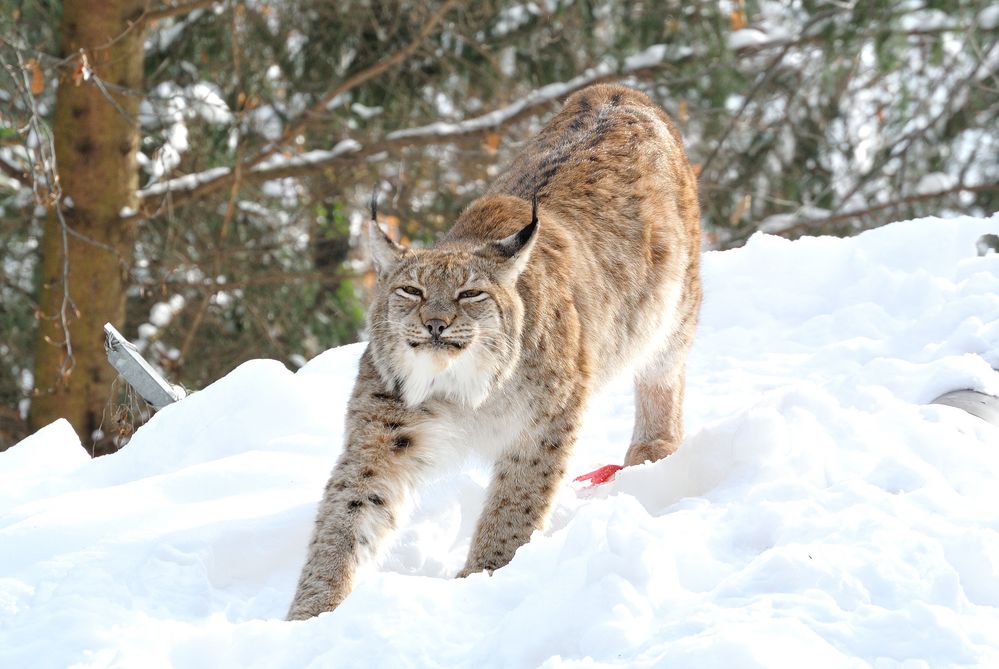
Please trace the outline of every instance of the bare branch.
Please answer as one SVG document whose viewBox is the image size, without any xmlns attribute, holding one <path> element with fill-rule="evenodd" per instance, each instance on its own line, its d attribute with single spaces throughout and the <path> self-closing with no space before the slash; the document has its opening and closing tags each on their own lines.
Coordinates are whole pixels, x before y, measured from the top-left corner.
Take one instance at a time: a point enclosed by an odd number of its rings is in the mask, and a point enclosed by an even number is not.
<svg viewBox="0 0 999 669">
<path fill-rule="evenodd" d="M 166 280 L 144 284 L 137 284 L 152 289 L 167 286 L 173 289 L 191 289 L 211 296 L 218 292 L 239 290 L 261 286 L 276 286 L 315 282 L 323 284 L 335 284 L 347 279 L 355 279 L 364 277 L 364 273 L 339 271 L 335 272 L 313 270 L 297 272 L 281 271 L 277 272 L 258 274 L 244 280 L 222 282 L 213 280 L 195 281 L 181 281 Z"/>
</svg>

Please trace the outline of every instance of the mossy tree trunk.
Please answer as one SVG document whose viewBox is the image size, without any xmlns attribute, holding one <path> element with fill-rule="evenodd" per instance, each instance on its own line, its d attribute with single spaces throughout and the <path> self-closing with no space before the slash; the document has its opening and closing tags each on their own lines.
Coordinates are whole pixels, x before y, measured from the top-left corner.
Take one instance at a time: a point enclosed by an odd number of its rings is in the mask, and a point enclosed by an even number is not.
<svg viewBox="0 0 999 669">
<path fill-rule="evenodd" d="M 59 82 L 53 128 L 66 231 L 53 211 L 46 220 L 41 253 L 39 296 L 40 313 L 35 365 L 35 392 L 29 418 L 32 431 L 61 417 L 68 419 L 92 454 L 111 451 L 110 436 L 113 421 L 109 401 L 114 372 L 104 356 L 102 326 L 109 321 L 121 327 L 124 317 L 127 280 L 136 233 L 135 224 L 123 224 L 119 218 L 122 207 L 135 207 L 138 182 L 136 157 L 139 141 L 137 115 L 143 82 L 144 0 L 65 0 L 59 38 L 62 57 L 77 55 L 74 65 L 86 63 L 105 85 L 106 93 L 77 67 L 75 75 L 67 72 Z M 101 427 L 107 436 L 93 441 L 93 435 Z"/>
</svg>

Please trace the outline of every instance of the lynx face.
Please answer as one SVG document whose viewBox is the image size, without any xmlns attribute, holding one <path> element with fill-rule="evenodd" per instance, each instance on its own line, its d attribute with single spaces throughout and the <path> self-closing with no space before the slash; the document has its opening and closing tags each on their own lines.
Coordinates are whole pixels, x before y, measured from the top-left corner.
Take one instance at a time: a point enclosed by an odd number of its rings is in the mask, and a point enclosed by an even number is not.
<svg viewBox="0 0 999 669">
<path fill-rule="evenodd" d="M 518 360 L 523 307 L 515 289 L 516 279 L 528 260 L 535 224 L 512 237 L 473 249 L 410 250 L 394 244 L 374 225 L 369 231 L 373 256 L 379 277 L 375 299 L 369 312 L 369 327 L 376 364 L 385 382 L 399 388 L 407 405 L 413 407 L 434 396 L 476 407 L 509 375 Z"/>
</svg>

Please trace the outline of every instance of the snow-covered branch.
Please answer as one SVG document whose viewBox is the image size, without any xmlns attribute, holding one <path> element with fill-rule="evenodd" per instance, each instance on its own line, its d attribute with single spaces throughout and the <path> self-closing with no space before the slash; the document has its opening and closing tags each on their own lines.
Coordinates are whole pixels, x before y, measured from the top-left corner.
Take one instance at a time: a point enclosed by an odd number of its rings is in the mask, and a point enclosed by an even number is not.
<svg viewBox="0 0 999 669">
<path fill-rule="evenodd" d="M 650 47 L 621 61 L 608 60 L 567 81 L 552 83 L 535 90 L 511 104 L 472 118 L 456 122 L 438 122 L 418 127 L 393 131 L 380 140 L 364 144 L 352 139 L 343 139 L 330 150 L 314 150 L 288 157 L 277 154 L 270 147 L 246 162 L 250 167 L 243 176 L 249 181 L 257 182 L 310 174 L 333 166 L 354 164 L 376 155 L 418 145 L 441 144 L 472 137 L 503 128 L 536 114 L 586 86 L 658 68 L 667 63 L 672 64 L 696 55 L 691 49 L 659 44 Z M 207 195 L 227 186 L 234 177 L 231 168 L 221 167 L 168 180 L 141 190 L 138 195 L 144 209 L 148 209 L 156 198 L 170 194 L 175 204 Z M 123 214 L 124 218 L 139 218 L 142 214 L 130 211 Z"/>
<path fill-rule="evenodd" d="M 254 166 L 250 173 L 266 174 L 268 179 L 273 178 L 280 178 L 287 175 L 279 174 L 282 170 L 310 169 L 315 165 L 326 165 L 345 155 L 361 151 L 362 145 L 353 139 L 346 139 L 341 141 L 330 150 L 314 150 L 288 157 L 280 155 L 274 155 Z"/>
<path fill-rule="evenodd" d="M 693 53 L 692 49 L 672 47 L 660 43 L 627 58 L 621 64 L 611 61 L 602 63 L 567 81 L 549 84 L 538 89 L 510 105 L 473 118 L 458 122 L 437 122 L 421 127 L 392 131 L 386 137 L 387 141 L 414 140 L 430 137 L 435 142 L 448 138 L 468 135 L 494 129 L 516 121 L 534 112 L 540 107 L 554 103 L 589 85 L 656 67 L 668 61 L 673 62 L 690 57 Z"/>
<path fill-rule="evenodd" d="M 150 22 L 183 15 L 201 9 L 212 7 L 213 5 L 220 4 L 219 0 L 190 0 L 192 1 L 173 4 L 165 4 L 159 7 L 148 10 L 142 14 L 140 20 Z"/>
<path fill-rule="evenodd" d="M 871 206 L 827 216 L 808 216 L 808 210 L 803 211 L 800 215 L 784 214 L 769 217 L 758 226 L 759 231 L 780 236 L 798 235 L 819 231 L 826 226 L 863 218 L 874 213 L 919 202 L 934 200 L 961 193 L 973 193 L 999 191 L 999 184 L 983 184 L 967 186 L 962 185 L 942 190 L 936 190 L 929 192 L 921 192 Z M 734 242 L 743 241 L 744 237 L 730 240 L 729 246 Z"/>
<path fill-rule="evenodd" d="M 147 201 L 151 198 L 172 193 L 192 192 L 209 185 L 215 184 L 229 177 L 232 173 L 232 169 L 228 167 L 216 167 L 201 172 L 185 175 L 154 184 L 139 191 L 138 196 L 141 202 Z M 129 217 L 133 213 L 122 213 L 124 217 Z"/>
</svg>

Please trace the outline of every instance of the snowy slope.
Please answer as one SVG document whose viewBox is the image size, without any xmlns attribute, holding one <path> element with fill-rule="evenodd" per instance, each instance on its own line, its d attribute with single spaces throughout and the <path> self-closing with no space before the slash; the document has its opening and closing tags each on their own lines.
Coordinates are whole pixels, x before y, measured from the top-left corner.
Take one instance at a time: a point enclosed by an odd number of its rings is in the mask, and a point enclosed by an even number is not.
<svg viewBox="0 0 999 669">
<path fill-rule="evenodd" d="M 924 404 L 942 392 L 964 386 L 999 394 L 999 264 L 999 256 L 975 257 L 974 241 L 999 227 L 997 217 L 903 222 L 849 239 L 808 238 L 793 242 L 758 234 L 743 249 L 705 255 L 705 307 L 688 374 L 687 442 L 667 461 L 623 471 L 613 483 L 586 492 L 564 484 L 550 526 L 491 577 L 450 578 L 462 564 L 488 475 L 479 463 L 445 476 L 428 492 L 378 569 L 369 571 L 339 610 L 302 623 L 282 622 L 304 554 L 316 503 L 341 443 L 342 415 L 361 345 L 330 350 L 294 374 L 274 361 L 250 361 L 208 388 L 162 411 L 118 454 L 90 462 L 66 422 L 54 423 L 0 456 L 0 667 L 651 667 L 888 667 L 999 666 L 999 429 L 953 408 Z M 625 377 L 593 401 L 570 471 L 580 473 L 622 458 L 630 432 L 630 383 Z"/>
</svg>

